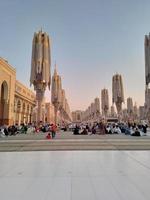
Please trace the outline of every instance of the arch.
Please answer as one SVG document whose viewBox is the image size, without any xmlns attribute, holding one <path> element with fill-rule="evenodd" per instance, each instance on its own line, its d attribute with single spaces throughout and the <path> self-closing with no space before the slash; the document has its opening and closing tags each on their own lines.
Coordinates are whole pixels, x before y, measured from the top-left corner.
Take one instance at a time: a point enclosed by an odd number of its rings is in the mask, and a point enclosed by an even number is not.
<svg viewBox="0 0 150 200">
<path fill-rule="evenodd" d="M 6 81 L 3 81 L 1 87 L 1 101 L 8 100 L 8 85 Z"/>
<path fill-rule="evenodd" d="M 77 121 L 80 121 L 81 120 L 80 115 L 78 112 L 77 117 Z"/>
<path fill-rule="evenodd" d="M 9 109 L 7 103 L 8 105 L 8 85 L 6 81 L 3 81 L 0 88 L 0 123 L 2 126 L 5 122 L 7 125 L 8 121 L 8 111 Z"/>
</svg>

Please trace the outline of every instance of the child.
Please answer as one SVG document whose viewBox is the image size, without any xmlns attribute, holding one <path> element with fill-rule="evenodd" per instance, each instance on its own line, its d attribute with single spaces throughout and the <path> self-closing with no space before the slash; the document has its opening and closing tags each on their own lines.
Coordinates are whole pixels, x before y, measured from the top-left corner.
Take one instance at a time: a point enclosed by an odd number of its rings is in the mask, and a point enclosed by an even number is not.
<svg viewBox="0 0 150 200">
<path fill-rule="evenodd" d="M 51 136 L 49 132 L 46 137 L 46 139 L 51 139 Z"/>
</svg>

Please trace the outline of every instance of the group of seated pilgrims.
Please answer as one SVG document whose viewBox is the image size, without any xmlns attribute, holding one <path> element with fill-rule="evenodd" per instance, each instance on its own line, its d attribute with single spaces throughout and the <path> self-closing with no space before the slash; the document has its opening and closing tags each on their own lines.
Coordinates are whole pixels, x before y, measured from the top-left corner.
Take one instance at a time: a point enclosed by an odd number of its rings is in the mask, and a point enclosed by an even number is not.
<svg viewBox="0 0 150 200">
<path fill-rule="evenodd" d="M 91 126 L 87 125 L 89 124 L 83 125 L 76 125 L 73 131 L 73 134 L 76 135 L 100 134 L 119 134 L 124 133 L 126 135 L 136 136 L 140 136 L 145 134 L 146 136 L 147 130 L 147 124 L 119 124 L 115 123 L 109 124 L 100 123 L 96 123 Z"/>
</svg>

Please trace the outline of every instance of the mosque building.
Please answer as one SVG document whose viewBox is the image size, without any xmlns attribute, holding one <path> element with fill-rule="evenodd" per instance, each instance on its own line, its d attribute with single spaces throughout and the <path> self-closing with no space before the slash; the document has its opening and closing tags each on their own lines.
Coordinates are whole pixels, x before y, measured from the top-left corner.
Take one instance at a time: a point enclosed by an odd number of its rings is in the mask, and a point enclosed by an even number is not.
<svg viewBox="0 0 150 200">
<path fill-rule="evenodd" d="M 16 80 L 16 72 L 15 68 L 10 65 L 6 59 L 0 58 L 0 125 L 6 124 L 7 125 L 14 124 L 27 123 L 32 122 L 32 115 L 33 109 L 36 105 L 35 96 L 34 92 L 33 92 L 20 82 L 21 81 Z"/>
<path fill-rule="evenodd" d="M 0 58 L 0 126 L 5 124 L 8 125 L 18 124 L 25 123 L 27 124 L 36 121 L 36 96 L 34 92 L 19 81 L 16 78 L 16 69 L 9 64 L 7 60 Z M 52 123 L 54 122 L 54 109 L 52 104 L 50 103 L 44 102 L 45 114 L 44 119 L 43 117 L 43 122 Z"/>
</svg>

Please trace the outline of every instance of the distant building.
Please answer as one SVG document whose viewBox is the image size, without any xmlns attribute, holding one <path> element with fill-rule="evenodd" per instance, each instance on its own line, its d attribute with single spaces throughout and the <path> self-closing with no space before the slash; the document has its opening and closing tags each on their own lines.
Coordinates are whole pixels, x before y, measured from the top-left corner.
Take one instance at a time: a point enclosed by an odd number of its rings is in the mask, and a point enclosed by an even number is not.
<svg viewBox="0 0 150 200">
<path fill-rule="evenodd" d="M 83 122 L 82 121 L 82 119 L 83 111 L 77 110 L 78 111 L 73 111 L 72 114 L 72 122 L 77 123 Z"/>
</svg>

